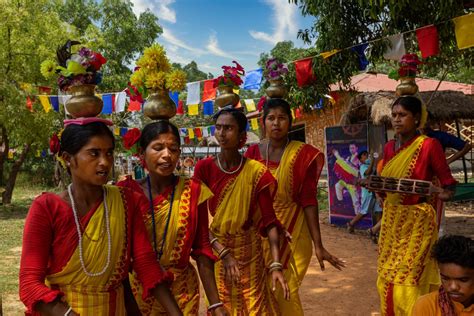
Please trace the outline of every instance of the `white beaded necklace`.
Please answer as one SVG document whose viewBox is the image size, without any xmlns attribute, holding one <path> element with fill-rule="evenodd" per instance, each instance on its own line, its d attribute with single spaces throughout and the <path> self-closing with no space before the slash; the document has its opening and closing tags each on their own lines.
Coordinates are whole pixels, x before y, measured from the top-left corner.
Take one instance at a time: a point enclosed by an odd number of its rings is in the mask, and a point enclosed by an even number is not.
<svg viewBox="0 0 474 316">
<path fill-rule="evenodd" d="M 107 256 L 107 260 L 105 265 L 103 269 L 99 272 L 94 273 L 90 272 L 86 269 L 85 263 L 83 257 L 82 241 L 82 237 L 79 219 L 77 212 L 76 207 L 72 193 L 72 183 L 68 187 L 68 192 L 75 221 L 77 231 L 78 235 L 78 239 L 79 255 L 81 266 L 85 274 L 90 277 L 94 277 L 102 275 L 106 272 L 110 264 L 111 252 L 111 240 L 110 223 L 109 212 L 106 200 L 106 194 L 107 190 L 103 187 L 103 200 L 105 212 L 105 216 L 107 236 L 108 242 Z"/>
<path fill-rule="evenodd" d="M 237 169 L 233 171 L 228 171 L 223 168 L 220 161 L 219 156 L 218 154 L 217 156 L 217 160 L 219 169 L 223 172 L 230 175 L 233 174 L 234 174 L 239 171 L 242 166 L 244 158 L 242 154 L 241 157 L 240 163 Z"/>
</svg>

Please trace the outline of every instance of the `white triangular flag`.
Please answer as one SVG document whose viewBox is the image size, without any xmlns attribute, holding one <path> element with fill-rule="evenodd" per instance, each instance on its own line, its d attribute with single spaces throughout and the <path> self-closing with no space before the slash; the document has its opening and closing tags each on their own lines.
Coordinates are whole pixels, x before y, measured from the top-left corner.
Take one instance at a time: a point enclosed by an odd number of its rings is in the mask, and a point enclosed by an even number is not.
<svg viewBox="0 0 474 316">
<path fill-rule="evenodd" d="M 201 100 L 200 99 L 200 81 L 196 82 L 187 83 L 187 99 L 186 104 L 188 105 L 199 104 Z"/>
<path fill-rule="evenodd" d="M 390 44 L 387 48 L 384 54 L 384 58 L 388 59 L 393 60 L 399 61 L 406 53 L 403 34 L 398 34 L 387 37 L 389 38 Z"/>
</svg>

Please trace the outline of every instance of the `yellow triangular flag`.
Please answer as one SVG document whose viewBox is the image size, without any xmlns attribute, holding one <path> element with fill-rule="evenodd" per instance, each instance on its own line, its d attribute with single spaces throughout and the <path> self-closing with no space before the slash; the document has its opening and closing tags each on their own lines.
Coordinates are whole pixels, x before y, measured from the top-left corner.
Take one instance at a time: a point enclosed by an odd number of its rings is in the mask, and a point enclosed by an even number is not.
<svg viewBox="0 0 474 316">
<path fill-rule="evenodd" d="M 120 128 L 116 127 L 114 129 L 114 135 L 119 136 L 120 136 Z"/>
<path fill-rule="evenodd" d="M 190 139 L 194 139 L 195 138 L 194 131 L 192 128 L 188 128 L 188 135 Z"/>
<path fill-rule="evenodd" d="M 453 19 L 455 26 L 455 33 L 458 49 L 464 49 L 469 48 L 474 46 L 474 31 L 473 33 L 474 25 L 474 13 L 473 13 L 462 16 Z"/>
<path fill-rule="evenodd" d="M 198 111 L 199 109 L 198 104 L 190 104 L 192 105 L 188 105 L 188 115 L 193 116 L 194 116 L 198 115 Z"/>
<path fill-rule="evenodd" d="M 102 101 L 102 94 L 94 94 L 101 99 Z"/>
<path fill-rule="evenodd" d="M 294 120 L 296 117 L 294 109 L 291 109 L 292 117 Z"/>
<path fill-rule="evenodd" d="M 320 52 L 320 56 L 321 56 L 325 59 L 326 59 L 335 54 L 339 52 L 341 50 L 337 49 L 333 49 L 333 50 L 321 53 Z"/>
<path fill-rule="evenodd" d="M 38 97 L 43 108 L 46 113 L 48 113 L 52 108 L 52 106 L 50 102 L 49 97 L 48 95 L 39 95 Z"/>
<path fill-rule="evenodd" d="M 41 151 L 39 150 L 37 150 L 35 156 L 36 157 L 38 158 L 41 157 Z"/>
<path fill-rule="evenodd" d="M 257 130 L 259 129 L 258 120 L 257 118 L 253 118 L 249 121 L 251 121 L 251 126 L 253 130 Z"/>
<path fill-rule="evenodd" d="M 14 154 L 13 150 L 10 149 L 8 152 L 8 159 L 13 159 L 14 158 Z"/>
<path fill-rule="evenodd" d="M 233 91 L 235 94 L 239 94 L 240 90 L 239 88 L 234 88 Z"/>
<path fill-rule="evenodd" d="M 250 112 L 256 111 L 256 107 L 253 99 L 245 99 L 244 101 L 246 105 L 247 111 Z"/>
</svg>

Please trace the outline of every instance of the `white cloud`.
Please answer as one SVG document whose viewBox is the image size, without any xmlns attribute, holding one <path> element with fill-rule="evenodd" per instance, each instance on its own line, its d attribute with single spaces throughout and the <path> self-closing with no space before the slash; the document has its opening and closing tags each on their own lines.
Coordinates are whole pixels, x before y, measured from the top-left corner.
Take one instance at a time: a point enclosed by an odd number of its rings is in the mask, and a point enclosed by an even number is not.
<svg viewBox="0 0 474 316">
<path fill-rule="evenodd" d="M 137 16 L 148 9 L 154 13 L 160 19 L 167 21 L 171 23 L 176 23 L 176 12 L 171 8 L 171 4 L 173 4 L 176 0 L 156 0 L 152 1 L 142 0 L 131 0 L 133 4 L 133 11 Z"/>
<path fill-rule="evenodd" d="M 209 53 L 210 53 L 217 56 L 229 58 L 236 58 L 231 55 L 231 54 L 226 52 L 219 47 L 218 41 L 215 33 L 213 33 L 209 36 L 209 40 L 208 43 L 206 47 Z"/>
<path fill-rule="evenodd" d="M 273 29 L 273 33 L 271 34 L 259 31 L 251 30 L 249 32 L 252 37 L 258 40 L 265 41 L 272 44 L 285 40 L 294 39 L 298 31 L 298 27 L 295 22 L 297 19 L 297 6 L 293 4 L 289 4 L 287 0 L 264 0 L 271 8 L 273 12 L 272 17 L 274 26 Z"/>
<path fill-rule="evenodd" d="M 191 46 L 187 44 L 183 41 L 179 39 L 173 34 L 172 34 L 170 30 L 166 28 L 163 28 L 163 33 L 161 37 L 160 38 L 173 45 L 191 51 L 197 55 L 201 55 L 206 52 L 201 49 L 194 47 Z"/>
</svg>

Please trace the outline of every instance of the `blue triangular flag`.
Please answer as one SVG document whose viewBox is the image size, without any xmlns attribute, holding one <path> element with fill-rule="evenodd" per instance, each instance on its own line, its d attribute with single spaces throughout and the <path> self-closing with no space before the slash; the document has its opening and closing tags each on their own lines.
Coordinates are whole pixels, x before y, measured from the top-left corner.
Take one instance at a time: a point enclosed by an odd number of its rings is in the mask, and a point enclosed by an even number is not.
<svg viewBox="0 0 474 316">
<path fill-rule="evenodd" d="M 59 112 L 59 100 L 58 96 L 50 96 L 50 102 L 52 106 L 54 111 L 57 112 Z"/>
<path fill-rule="evenodd" d="M 210 128 L 211 137 L 212 136 L 216 135 L 215 134 L 215 125 L 211 125 Z"/>
<path fill-rule="evenodd" d="M 203 114 L 206 115 L 213 115 L 213 106 L 214 102 L 211 100 L 203 103 Z"/>
<path fill-rule="evenodd" d="M 176 106 L 176 107 L 178 106 L 179 98 L 179 92 L 174 92 L 170 91 L 169 93 L 169 97 L 172 99 Z"/>
<path fill-rule="evenodd" d="M 260 89 L 260 85 L 262 80 L 263 71 L 264 70 L 261 68 L 247 72 L 244 78 L 244 84 L 243 89 L 247 90 Z"/>
<path fill-rule="evenodd" d="M 120 136 L 123 136 L 127 133 L 128 129 L 129 128 L 123 127 L 121 127 L 120 130 Z"/>
<path fill-rule="evenodd" d="M 364 43 L 354 47 L 351 50 L 357 53 L 358 57 L 359 65 L 359 70 L 365 70 L 367 67 L 369 63 L 369 62 L 366 57 L 365 52 L 366 48 L 368 47 L 368 43 Z"/>
<path fill-rule="evenodd" d="M 112 94 L 103 94 L 102 97 L 103 102 L 103 106 L 101 114 L 112 114 L 113 110 L 112 99 Z"/>
</svg>

